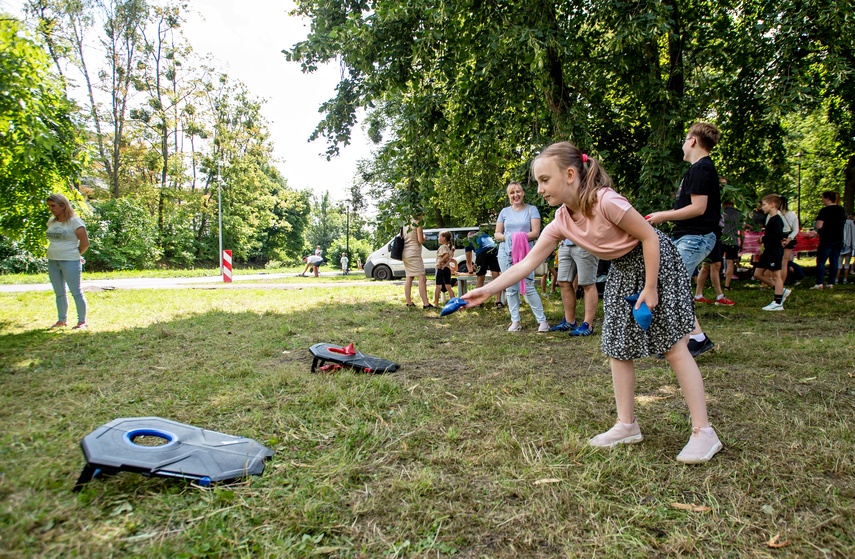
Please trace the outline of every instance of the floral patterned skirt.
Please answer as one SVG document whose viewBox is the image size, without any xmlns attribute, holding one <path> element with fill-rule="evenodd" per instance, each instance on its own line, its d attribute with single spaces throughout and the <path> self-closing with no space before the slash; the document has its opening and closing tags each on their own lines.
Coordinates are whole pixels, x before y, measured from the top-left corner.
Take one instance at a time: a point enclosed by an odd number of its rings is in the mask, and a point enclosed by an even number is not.
<svg viewBox="0 0 855 559">
<path fill-rule="evenodd" d="M 626 296 L 638 293 L 645 287 L 645 267 L 641 243 L 625 255 L 612 261 L 604 291 L 604 323 L 602 329 L 602 350 L 607 356 L 622 360 L 629 360 L 664 353 L 694 328 L 694 308 L 690 282 L 680 255 L 671 240 L 657 230 L 660 246 L 660 264 L 658 280 L 659 303 L 652 311 L 652 322 L 647 331 L 641 329 L 636 323 L 632 315 L 632 305 L 625 300 Z"/>
</svg>

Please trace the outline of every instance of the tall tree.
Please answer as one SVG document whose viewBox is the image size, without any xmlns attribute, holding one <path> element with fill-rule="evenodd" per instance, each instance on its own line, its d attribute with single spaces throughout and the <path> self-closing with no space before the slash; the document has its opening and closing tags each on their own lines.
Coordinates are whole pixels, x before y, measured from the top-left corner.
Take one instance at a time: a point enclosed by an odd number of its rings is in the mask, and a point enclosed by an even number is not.
<svg viewBox="0 0 855 559">
<path fill-rule="evenodd" d="M 525 179 L 531 155 L 549 142 L 566 138 L 603 159 L 621 189 L 644 208 L 667 205 L 684 167 L 677 140 L 693 120 L 714 120 L 725 131 L 720 167 L 724 173 L 759 188 L 785 164 L 780 118 L 798 102 L 799 93 L 782 62 L 782 43 L 798 35 L 786 26 L 800 18 L 811 18 L 827 27 L 852 21 L 852 5 L 818 0 L 803 3 L 690 0 L 643 1 L 609 0 L 481 3 L 468 0 L 418 0 L 404 4 L 392 0 L 362 1 L 306 0 L 294 12 L 312 19 L 311 34 L 284 53 L 310 73 L 320 64 L 340 59 L 344 69 L 335 97 L 320 107 L 324 115 L 312 138 L 326 138 L 331 157 L 347 141 L 358 109 L 368 109 L 372 136 L 379 140 L 385 129 L 386 143 L 377 153 L 374 177 L 386 175 L 385 189 L 410 193 L 399 197 L 386 193 L 385 200 L 417 198 L 423 203 L 457 215 L 475 213 L 488 219 L 502 200 L 502 187 L 509 178 Z"/>
<path fill-rule="evenodd" d="M 37 28 L 48 46 L 58 69 L 69 63 L 78 69 L 83 79 L 99 162 L 103 169 L 112 197 L 121 196 L 122 157 L 125 146 L 125 128 L 141 42 L 140 28 L 144 27 L 149 8 L 146 0 L 27 0 L 26 9 L 37 21 Z M 96 65 L 94 73 L 87 42 L 99 22 L 102 26 L 102 34 L 97 39 L 103 51 L 103 65 Z"/>
<path fill-rule="evenodd" d="M 44 223 L 48 216 L 44 201 L 51 192 L 61 192 L 73 198 L 85 160 L 82 131 L 76 120 L 77 108 L 66 98 L 61 80 L 51 72 L 51 57 L 32 40 L 26 37 L 19 21 L 3 15 L 0 19 L 0 234 L 22 242 L 29 250 L 40 253 L 44 244 Z"/>
</svg>

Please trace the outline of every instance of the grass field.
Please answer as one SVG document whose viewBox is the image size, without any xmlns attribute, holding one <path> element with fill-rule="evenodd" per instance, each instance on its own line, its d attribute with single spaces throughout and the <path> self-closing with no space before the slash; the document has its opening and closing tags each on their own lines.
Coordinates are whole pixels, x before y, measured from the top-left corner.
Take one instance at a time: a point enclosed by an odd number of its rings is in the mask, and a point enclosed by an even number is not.
<svg viewBox="0 0 855 559">
<path fill-rule="evenodd" d="M 726 448 L 707 465 L 682 466 L 673 459 L 689 437 L 689 418 L 674 377 L 663 361 L 650 358 L 638 362 L 637 411 L 645 437 L 643 443 L 604 452 L 587 447 L 587 439 L 612 425 L 615 415 L 608 362 L 599 350 L 600 336 L 575 340 L 563 334 L 537 335 L 531 312 L 523 308 L 524 333 L 507 334 L 508 313 L 485 307 L 440 319 L 437 312 L 405 309 L 400 284 L 311 289 L 155 290 L 89 292 L 90 331 L 47 331 L 56 318 L 52 293 L 0 294 L 0 421 L 0 557 L 617 557 L 855 557 L 855 286 L 840 286 L 831 292 L 796 289 L 782 313 L 761 312 L 771 292 L 740 283 L 730 294 L 737 307 L 702 306 L 697 313 L 718 349 L 698 359 L 706 381 L 711 418 Z M 254 439 L 276 451 L 263 474 L 237 484 L 200 488 L 185 481 L 124 474 L 92 481 L 80 494 L 70 492 L 84 462 L 79 443 L 86 434 L 117 417 L 157 416 Z M 362 351 L 398 361 L 401 370 L 389 375 L 311 374 L 308 346 L 317 342 L 352 342 Z M 553 324 L 562 312 L 554 295 L 544 301 Z"/>
</svg>

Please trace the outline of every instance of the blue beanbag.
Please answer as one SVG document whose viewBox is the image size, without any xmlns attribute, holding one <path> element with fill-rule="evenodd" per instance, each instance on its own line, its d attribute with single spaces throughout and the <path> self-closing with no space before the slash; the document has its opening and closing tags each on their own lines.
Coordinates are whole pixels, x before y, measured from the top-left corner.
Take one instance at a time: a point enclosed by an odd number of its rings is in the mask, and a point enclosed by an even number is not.
<svg viewBox="0 0 855 559">
<path fill-rule="evenodd" d="M 624 298 L 629 304 L 633 306 L 632 313 L 635 320 L 642 329 L 646 331 L 649 327 L 652 321 L 652 313 L 643 301 L 639 308 L 635 310 L 635 304 L 640 294 L 641 293 L 637 293 Z"/>
</svg>

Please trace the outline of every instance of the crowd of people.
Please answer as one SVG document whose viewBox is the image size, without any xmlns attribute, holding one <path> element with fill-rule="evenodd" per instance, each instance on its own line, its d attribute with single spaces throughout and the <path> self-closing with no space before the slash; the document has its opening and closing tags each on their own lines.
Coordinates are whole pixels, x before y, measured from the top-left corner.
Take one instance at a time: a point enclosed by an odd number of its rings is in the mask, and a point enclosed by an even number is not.
<svg viewBox="0 0 855 559">
<path fill-rule="evenodd" d="M 744 218 L 731 201 L 720 199 L 723 185 L 710 155 L 720 138 L 720 131 L 710 123 L 695 123 L 683 140 L 683 157 L 691 165 L 682 178 L 672 208 L 642 216 L 615 190 L 607 173 L 597 161 L 566 141 L 551 145 L 535 158 L 531 168 L 540 194 L 549 205 L 557 208 L 553 221 L 543 229 L 539 210 L 525 201 L 521 184 L 512 181 L 506 189 L 510 204 L 499 213 L 494 234 L 481 231 L 470 234 L 465 250 L 467 269 L 476 273 L 476 288 L 463 296 L 469 309 L 495 298 L 500 309 L 507 300 L 512 332 L 521 332 L 520 294 L 524 296 L 534 316 L 538 332 L 566 332 L 573 336 L 592 336 L 599 297 L 597 282 L 602 262 L 608 262 L 609 270 L 603 294 L 602 351 L 610 357 L 618 420 L 612 428 L 590 440 L 591 445 L 604 448 L 643 440 L 634 411 L 634 359 L 654 355 L 666 359 L 676 374 L 691 415 L 693 433 L 677 460 L 686 463 L 705 463 L 723 447 L 707 416 L 704 384 L 695 358 L 716 347 L 697 319 L 693 304 L 737 305 L 727 296 L 740 261 Z M 783 285 L 792 272 L 802 273 L 792 257 L 801 224 L 783 196 L 770 193 L 759 202 L 756 223 L 763 230 L 762 251 L 755 260 L 753 277 L 772 289 L 772 301 L 761 310 L 782 311 L 791 290 Z M 814 230 L 807 234 L 819 237 L 815 289 L 831 289 L 841 275 L 846 282 L 855 245 L 855 223 L 845 215 L 835 192 L 825 192 Z M 557 279 L 565 315 L 550 328 L 534 284 L 534 271 L 542 262 L 557 261 Z M 454 292 L 445 270 L 452 247 L 443 249 L 433 306 L 438 306 L 441 291 Z M 632 315 L 643 306 L 651 310 L 652 322 L 644 329 Z M 576 319 L 577 293 L 584 295 L 582 322 Z M 669 238 L 653 227 L 667 222 L 674 224 Z M 715 298 L 703 297 L 708 278 L 715 292 Z M 421 262 L 420 245 L 411 256 Z M 411 283 L 406 284 L 408 304 Z M 694 294 L 690 284 L 696 278 Z"/>
<path fill-rule="evenodd" d="M 480 231 L 470 233 L 465 250 L 467 270 L 475 275 L 475 289 L 462 296 L 470 309 L 495 298 L 496 308 L 509 308 L 509 332 L 522 332 L 521 300 L 525 298 L 540 332 L 565 332 L 572 336 L 593 336 L 599 299 L 598 282 L 601 264 L 608 261 L 608 273 L 603 290 L 603 321 L 600 329 L 602 350 L 610 359 L 617 416 L 614 426 L 588 441 L 597 448 L 640 442 L 643 438 L 634 407 L 634 360 L 653 355 L 665 358 L 677 377 L 691 417 L 692 434 L 676 460 L 692 464 L 708 461 L 723 447 L 708 418 L 704 382 L 695 358 L 715 347 L 697 319 L 693 304 L 736 305 L 723 293 L 730 288 L 739 259 L 742 217 L 730 200 L 721 200 L 722 184 L 710 155 L 721 136 L 715 125 L 701 122 L 690 127 L 682 143 L 683 159 L 691 165 L 680 182 L 672 208 L 642 216 L 615 188 L 602 164 L 567 141 L 550 145 L 533 160 L 532 172 L 543 200 L 556 209 L 554 219 L 544 228 L 538 207 L 527 203 L 521 183 L 511 181 L 506 190 L 509 204 L 499 212 L 494 232 Z M 79 329 L 87 328 L 87 306 L 81 287 L 83 256 L 89 246 L 85 225 L 64 196 L 55 193 L 46 200 L 52 215 L 47 225 L 49 276 L 56 295 L 57 321 L 51 328 L 66 327 L 68 307 L 66 285 L 76 303 Z M 782 195 L 770 194 L 761 199 L 753 220 L 763 231 L 762 252 L 755 261 L 753 277 L 773 290 L 773 299 L 763 311 L 782 311 L 791 290 L 784 286 L 801 225 Z M 822 194 L 823 205 L 810 235 L 818 237 L 816 279 L 813 289 L 832 289 L 840 278 L 847 283 L 855 242 L 855 224 L 839 204 L 838 194 L 829 191 Z M 441 293 L 454 298 L 455 247 L 449 231 L 440 232 L 433 303 L 429 298 L 422 245 L 426 241 L 419 214 L 402 228 L 405 306 L 415 307 L 411 292 L 415 281 L 423 310 L 439 307 Z M 551 328 L 533 280 L 536 267 L 547 261 L 558 261 L 555 276 L 562 298 L 563 317 Z M 321 246 L 303 260 L 316 278 L 324 259 Z M 703 297 L 703 289 L 708 277 L 716 293 L 714 300 Z M 674 224 L 670 238 L 653 226 L 668 222 Z M 580 323 L 576 318 L 577 292 L 585 299 Z M 342 251 L 340 261 L 342 273 L 349 272 L 348 255 Z M 697 284 L 694 294 L 690 284 L 697 273 Z M 723 261 L 725 268 L 723 287 L 721 281 Z"/>
</svg>

